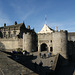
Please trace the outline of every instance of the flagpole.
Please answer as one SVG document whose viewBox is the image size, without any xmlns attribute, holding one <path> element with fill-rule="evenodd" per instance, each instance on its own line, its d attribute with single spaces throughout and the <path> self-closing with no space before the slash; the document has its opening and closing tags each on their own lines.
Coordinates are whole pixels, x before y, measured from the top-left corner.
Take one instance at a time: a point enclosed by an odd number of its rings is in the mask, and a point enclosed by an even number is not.
<svg viewBox="0 0 75 75">
<path fill-rule="evenodd" d="M 45 17 L 45 25 L 46 23 L 46 15 Z"/>
</svg>

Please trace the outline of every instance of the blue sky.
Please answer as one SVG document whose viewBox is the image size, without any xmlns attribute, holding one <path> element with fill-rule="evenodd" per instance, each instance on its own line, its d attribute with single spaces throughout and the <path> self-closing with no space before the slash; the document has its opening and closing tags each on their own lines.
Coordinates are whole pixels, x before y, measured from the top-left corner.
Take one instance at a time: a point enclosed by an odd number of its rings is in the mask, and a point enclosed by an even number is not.
<svg viewBox="0 0 75 75">
<path fill-rule="evenodd" d="M 36 32 L 39 32 L 42 28 L 45 23 L 45 15 L 47 18 L 47 22 L 46 22 L 48 26 L 54 29 L 55 29 L 56 25 L 60 31 L 60 29 L 63 30 L 61 29 L 66 30 L 68 30 L 70 32 L 75 32 L 75 0 L 0 0 L 0 26 L 3 26 L 5 22 L 8 25 L 13 25 L 16 20 L 18 24 L 19 23 L 22 23 L 24 21 L 26 26 L 29 25 L 30 25 L 30 27 L 35 29 Z"/>
</svg>

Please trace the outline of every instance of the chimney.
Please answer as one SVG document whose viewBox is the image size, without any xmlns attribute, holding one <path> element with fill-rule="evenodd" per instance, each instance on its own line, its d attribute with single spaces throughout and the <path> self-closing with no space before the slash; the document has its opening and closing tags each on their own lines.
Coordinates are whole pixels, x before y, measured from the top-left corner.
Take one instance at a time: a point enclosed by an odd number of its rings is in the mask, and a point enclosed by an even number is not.
<svg viewBox="0 0 75 75">
<path fill-rule="evenodd" d="M 58 31 L 57 25 L 55 31 Z"/>
<path fill-rule="evenodd" d="M 17 21 L 15 21 L 15 25 L 17 25 Z"/>
<path fill-rule="evenodd" d="M 4 23 L 4 27 L 6 27 L 6 23 Z"/>
<path fill-rule="evenodd" d="M 30 29 L 30 26 L 28 24 L 27 29 Z"/>
</svg>

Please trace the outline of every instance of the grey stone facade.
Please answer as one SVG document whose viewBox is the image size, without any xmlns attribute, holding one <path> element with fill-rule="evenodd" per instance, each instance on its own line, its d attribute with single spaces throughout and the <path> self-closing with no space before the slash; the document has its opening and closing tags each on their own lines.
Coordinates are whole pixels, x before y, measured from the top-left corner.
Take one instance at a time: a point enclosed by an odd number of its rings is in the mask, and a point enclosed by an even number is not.
<svg viewBox="0 0 75 75">
<path fill-rule="evenodd" d="M 22 38 L 23 36 L 23 32 L 25 31 L 25 27 L 26 28 L 24 23 L 17 24 L 16 20 L 14 25 L 5 26 L 7 25 L 5 24 L 4 23 L 4 27 L 0 27 L 0 35 L 1 33 L 0 37 L 3 38 Z"/>
<path fill-rule="evenodd" d="M 48 52 L 53 54 L 54 55 L 58 54 L 58 53 L 62 54 L 60 55 L 67 59 L 70 58 L 73 60 L 74 60 L 75 54 L 75 50 L 74 52 L 75 48 L 75 41 L 74 43 L 75 39 L 75 33 L 73 32 L 69 32 L 61 30 L 60 31 L 56 30 L 53 30 L 50 28 L 45 25 L 44 26 L 40 32 L 38 34 L 38 51 L 39 53 L 43 51 L 48 51 Z M 48 28 L 49 29 L 50 29 L 50 33 L 49 32 Z M 47 31 L 48 29 L 48 33 Z M 52 30 L 52 33 L 51 31 Z"/>
<path fill-rule="evenodd" d="M 26 32 L 28 33 L 24 33 L 23 36 L 23 50 L 27 50 L 29 52 L 36 51 L 37 45 L 37 37 L 36 33 L 32 32 Z"/>
<path fill-rule="evenodd" d="M 47 48 L 46 50 L 45 48 L 45 52 L 47 50 L 49 52 L 50 52 L 55 55 L 58 53 L 59 53 L 66 58 L 68 57 L 66 55 L 67 51 L 66 53 L 67 49 L 67 39 L 68 41 L 67 37 L 68 35 L 66 31 L 58 31 L 60 32 L 56 31 L 54 33 L 53 31 L 50 35 L 50 33 L 46 33 L 45 35 L 45 33 L 41 34 L 38 34 L 38 51 L 41 52 L 42 50 L 42 45 L 45 44 Z"/>
<path fill-rule="evenodd" d="M 27 50 L 29 52 L 33 51 L 31 50 L 36 50 L 36 44 L 37 46 L 36 41 L 36 36 L 37 36 L 34 30 L 35 29 L 30 29 L 30 28 L 29 24 L 26 29 L 26 27 L 24 23 L 25 22 L 18 24 L 17 24 L 16 20 L 14 25 L 6 26 L 6 24 L 4 24 L 4 27 L 0 27 L 0 49 L 8 50 L 8 51 L 12 50 L 16 50 L 18 48 L 22 48 L 23 50 Z M 23 34 L 24 34 L 24 35 L 23 36 Z M 35 45 L 34 46 L 34 44 L 35 44 Z"/>
<path fill-rule="evenodd" d="M 36 51 L 38 48 L 38 52 L 46 51 L 53 54 L 54 55 L 58 54 L 59 52 L 64 58 L 68 59 L 66 58 L 74 59 L 75 55 L 75 32 L 69 32 L 61 30 L 60 31 L 51 29 L 52 28 L 47 27 L 46 23 L 45 25 L 41 31 L 42 33 L 35 34 L 37 33 L 33 30 L 35 29 L 31 29 L 30 26 L 27 26 L 27 29 L 26 27 L 24 23 L 24 22 L 19 24 L 18 25 L 16 21 L 14 25 L 6 26 L 6 24 L 4 24 L 4 27 L 0 27 L 0 49 L 8 49 L 8 51 L 12 49 L 15 50 L 17 48 L 22 48 L 23 50 L 27 50 L 29 52 Z M 47 31 L 48 29 L 48 33 L 46 33 Z M 45 27 L 46 29 L 44 32 Z"/>
</svg>

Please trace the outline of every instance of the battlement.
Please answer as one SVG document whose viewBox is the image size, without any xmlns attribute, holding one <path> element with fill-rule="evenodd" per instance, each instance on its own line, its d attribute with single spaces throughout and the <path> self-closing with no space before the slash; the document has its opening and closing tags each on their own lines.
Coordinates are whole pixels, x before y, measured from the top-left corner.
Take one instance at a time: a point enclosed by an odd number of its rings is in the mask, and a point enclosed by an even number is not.
<svg viewBox="0 0 75 75">
<path fill-rule="evenodd" d="M 69 31 L 65 30 L 61 30 L 59 31 L 53 31 L 56 32 L 66 32 L 67 33 Z"/>
<path fill-rule="evenodd" d="M 38 35 L 51 35 L 53 33 L 38 33 Z"/>
<path fill-rule="evenodd" d="M 58 32 L 69 32 L 66 30 L 61 30 Z"/>
</svg>

